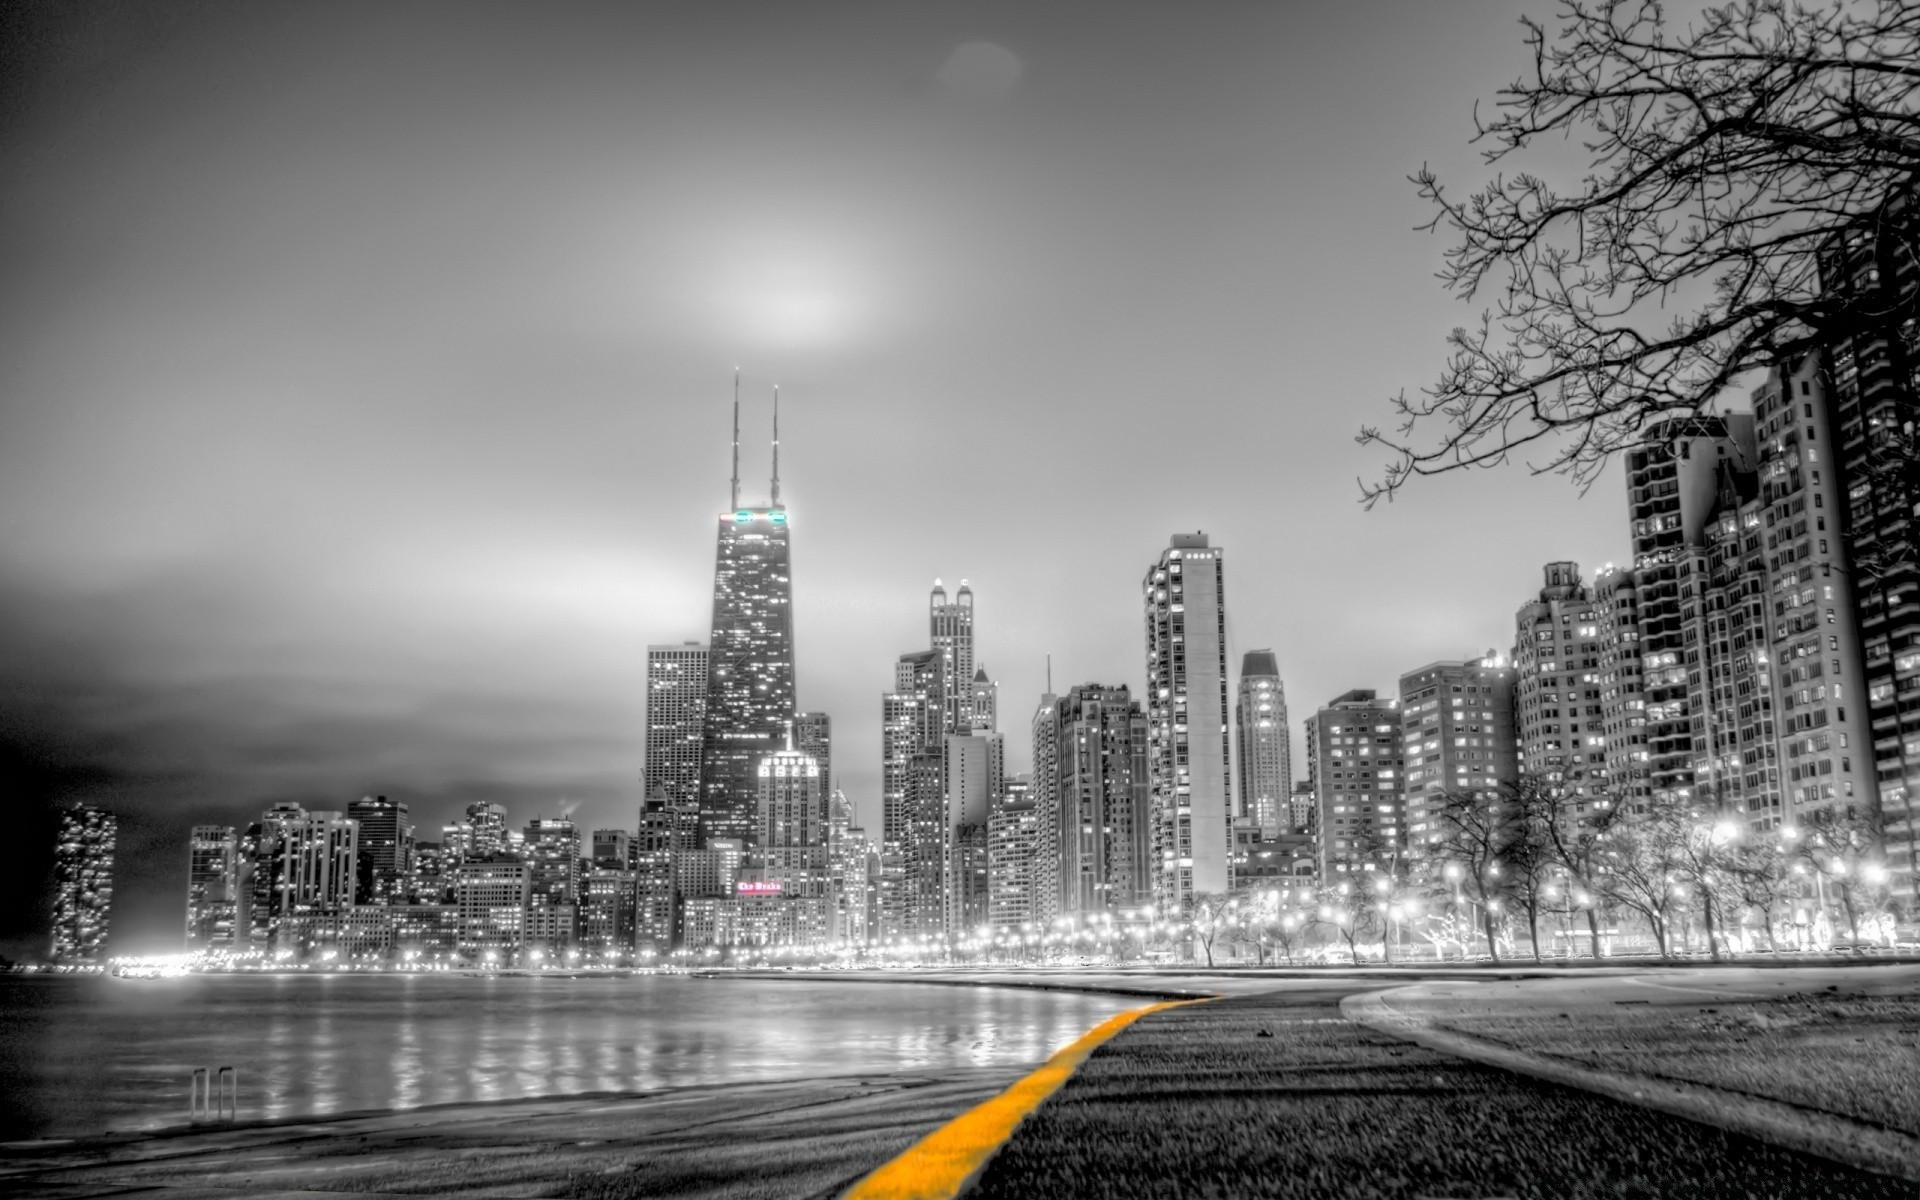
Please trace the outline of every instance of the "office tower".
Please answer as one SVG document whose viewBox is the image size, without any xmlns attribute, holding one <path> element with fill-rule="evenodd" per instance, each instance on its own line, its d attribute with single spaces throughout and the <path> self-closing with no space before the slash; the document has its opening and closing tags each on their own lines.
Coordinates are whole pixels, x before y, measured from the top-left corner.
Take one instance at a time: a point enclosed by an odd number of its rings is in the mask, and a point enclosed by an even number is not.
<svg viewBox="0 0 1920 1200">
<path fill-rule="evenodd" d="M 833 794 L 831 760 L 831 720 L 829 714 L 822 712 L 807 712 L 796 715 L 793 730 L 793 748 L 799 752 L 813 758 L 819 768 L 822 792 L 829 797 Z"/>
<path fill-rule="evenodd" d="M 700 796 L 700 779 L 709 669 L 708 647 L 700 643 L 691 641 L 675 645 L 649 645 L 647 649 L 647 691 L 644 795 L 660 796 L 683 805 L 696 805 Z"/>
<path fill-rule="evenodd" d="M 484 952 L 512 952 L 526 943 L 528 905 L 531 865 L 516 858 L 498 857 L 465 860 L 455 868 L 453 889 L 458 915 L 458 945 L 462 950 Z"/>
<path fill-rule="evenodd" d="M 1007 783 L 1004 796 L 990 816 L 988 842 L 989 924 L 998 931 L 1016 933 L 1035 921 L 1036 856 L 1039 848 L 1040 815 L 1031 794 L 1031 777 L 1021 776 Z"/>
<path fill-rule="evenodd" d="M 942 780 L 946 793 L 943 818 L 945 857 L 942 889 L 946 905 L 944 928 L 949 935 L 962 936 L 986 923 L 988 912 L 988 822 L 992 807 L 1001 792 L 1003 767 L 1002 742 L 997 733 L 945 735 Z"/>
<path fill-rule="evenodd" d="M 643 800 L 634 847 L 635 894 L 635 950 L 644 957 L 664 956 L 674 948 L 678 934 L 679 892 L 677 886 L 676 862 L 688 835 L 671 801 L 657 796 Z"/>
<path fill-rule="evenodd" d="M 583 872 L 581 877 L 577 943 L 580 949 L 604 961 L 618 961 L 635 948 L 637 901 L 636 871 L 622 860 L 596 858 Z"/>
<path fill-rule="evenodd" d="M 1030 777 L 1028 798 L 1034 806 L 1036 824 L 1028 904 L 1032 920 L 1038 924 L 1050 923 L 1060 915 L 1059 899 L 1064 887 L 1062 866 L 1067 850 L 1061 834 L 1066 820 L 1062 813 L 1057 779 L 1061 770 L 1062 738 L 1060 727 L 1059 698 L 1050 690 L 1042 695 L 1030 723 L 1033 768 Z"/>
<path fill-rule="evenodd" d="M 883 842 L 888 856 L 900 872 L 889 892 L 889 908 L 883 915 L 887 936 L 918 936 L 943 932 L 945 919 L 943 885 L 945 866 L 944 825 L 945 791 L 941 775 L 946 727 L 948 675 L 944 650 L 930 649 L 900 656 L 896 664 L 894 690 L 883 696 L 882 771 Z"/>
<path fill-rule="evenodd" d="M 573 943 L 579 902 L 580 836 L 575 822 L 565 818 L 531 820 L 525 829 L 523 855 L 529 865 L 526 940 L 551 949 L 563 949 Z"/>
<path fill-rule="evenodd" d="M 1205 533 L 1176 534 L 1143 580 L 1147 636 L 1147 712 L 1151 723 L 1152 819 L 1156 901 L 1168 912 L 1189 910 L 1195 895 L 1230 891 L 1231 809 L 1228 796 L 1229 748 L 1223 549 L 1211 547 Z"/>
<path fill-rule="evenodd" d="M 868 872 L 872 855 L 871 846 L 863 828 L 852 824 L 853 809 L 843 792 L 836 790 L 830 796 L 828 827 L 828 858 L 834 908 L 833 939 L 848 945 L 865 945 L 870 939 L 870 890 Z"/>
<path fill-rule="evenodd" d="M 716 837 L 745 839 L 751 836 L 757 799 L 757 765 L 760 758 L 783 747 L 795 716 L 795 682 L 788 514 L 779 498 L 777 405 L 776 401 L 771 491 L 768 505 L 743 508 L 739 498 L 737 401 L 735 408 L 734 467 L 731 510 L 719 515 L 708 678 L 701 761 L 700 834 L 703 844 Z"/>
<path fill-rule="evenodd" d="M 1356 689 L 1340 695 L 1318 711 L 1306 724 L 1309 776 L 1317 800 L 1318 870 L 1321 880 L 1333 880 L 1348 869 L 1392 862 L 1403 847 L 1402 790 L 1404 759 L 1399 702 L 1380 702 L 1372 689 Z"/>
<path fill-rule="evenodd" d="M 55 904 L 52 953 L 57 962 L 96 961 L 104 957 L 108 938 L 117 817 L 106 810 L 83 804 L 62 811 L 54 858 Z"/>
<path fill-rule="evenodd" d="M 1403 796 L 1407 848 L 1418 859 L 1444 836 L 1437 816 L 1448 795 L 1467 795 L 1479 800 L 1496 800 L 1502 787 L 1517 783 L 1520 772 L 1514 713 L 1514 670 L 1492 653 L 1476 661 L 1437 661 L 1402 675 L 1398 684 L 1405 770 Z"/>
<path fill-rule="evenodd" d="M 974 643 L 974 596 L 965 579 L 950 603 L 942 583 L 937 578 L 929 599 L 930 648 L 939 652 L 945 665 L 943 695 L 945 710 L 944 727 L 949 732 L 969 732 L 972 722 L 971 708 L 973 693 L 968 683 L 975 678 Z"/>
<path fill-rule="evenodd" d="M 1549 562 L 1544 569 L 1544 585 L 1535 598 L 1516 610 L 1513 658 L 1513 707 L 1522 770 L 1569 800 L 1582 821 L 1593 821 L 1613 803 L 1608 791 L 1607 748 L 1602 696 L 1605 679 L 1600 603 L 1582 580 L 1577 562 Z"/>
<path fill-rule="evenodd" d="M 594 864 L 612 867 L 632 867 L 635 850 L 634 835 L 623 829 L 599 829 L 591 832 L 590 857 Z"/>
<path fill-rule="evenodd" d="M 1239 767 L 1239 817 L 1249 820 L 1265 832 L 1278 834 L 1291 824 L 1290 804 L 1293 787 L 1289 725 L 1284 690 L 1275 655 L 1271 650 L 1255 650 L 1244 654 L 1235 713 Z"/>
<path fill-rule="evenodd" d="M 204 825 L 192 827 L 189 844 L 189 868 L 185 945 L 188 951 L 233 950 L 239 917 L 240 885 L 239 835 L 233 827 Z"/>
<path fill-rule="evenodd" d="M 1031 784 L 1041 820 L 1052 827 L 1043 834 L 1043 851 L 1054 857 L 1043 868 L 1054 888 L 1049 917 L 1109 912 L 1153 900 L 1152 841 L 1148 755 L 1150 743 L 1148 719 L 1125 685 L 1082 684 L 1057 699 L 1046 736 L 1052 742 L 1044 757 L 1037 755 Z"/>
<path fill-rule="evenodd" d="M 451 902 L 451 864 L 458 857 L 450 857 L 443 842 L 415 841 L 409 881 L 408 902 L 415 905 L 443 905 Z"/>
<path fill-rule="evenodd" d="M 347 815 L 359 824 L 354 903 L 360 905 L 403 903 L 410 869 L 413 835 L 406 804 L 379 795 L 349 802 Z"/>
<path fill-rule="evenodd" d="M 488 858 L 513 851 L 515 847 L 506 825 L 506 809 L 504 805 L 488 802 L 476 802 L 467 806 L 464 822 L 445 827 L 443 842 L 449 850 L 457 852 L 457 858 Z"/>
<path fill-rule="evenodd" d="M 317 940 L 315 919 L 333 918 L 351 907 L 357 879 L 357 823 L 338 811 L 307 811 L 294 802 L 281 802 L 269 809 L 249 832 L 255 849 L 250 914 L 250 937 L 255 946 L 303 950 Z"/>
</svg>

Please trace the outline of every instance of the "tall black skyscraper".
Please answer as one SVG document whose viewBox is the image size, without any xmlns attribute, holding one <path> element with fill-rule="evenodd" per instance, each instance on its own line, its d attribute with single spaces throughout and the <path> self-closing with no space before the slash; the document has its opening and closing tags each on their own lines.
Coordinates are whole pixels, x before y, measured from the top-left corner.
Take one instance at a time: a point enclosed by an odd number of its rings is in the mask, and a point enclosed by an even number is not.
<svg viewBox="0 0 1920 1200">
<path fill-rule="evenodd" d="M 701 757 L 700 834 L 703 842 L 718 837 L 752 839 L 757 801 L 757 764 L 762 756 L 783 748 L 795 715 L 795 680 L 789 556 L 789 519 L 779 497 L 777 398 L 776 394 L 771 489 L 768 505 L 743 507 L 740 503 L 737 398 L 734 421 L 732 508 L 719 516 L 707 694 Z"/>
</svg>

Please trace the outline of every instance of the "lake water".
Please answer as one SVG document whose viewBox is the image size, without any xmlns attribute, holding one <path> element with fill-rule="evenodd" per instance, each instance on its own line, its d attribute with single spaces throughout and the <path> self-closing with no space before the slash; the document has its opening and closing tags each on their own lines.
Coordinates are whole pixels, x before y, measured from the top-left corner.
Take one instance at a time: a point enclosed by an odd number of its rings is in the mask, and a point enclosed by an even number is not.
<svg viewBox="0 0 1920 1200">
<path fill-rule="evenodd" d="M 653 976 L 593 977 L 330 975 L 205 975 L 147 981 L 100 977 L 0 976 L 0 1140 L 150 1128 L 183 1123 L 193 1068 L 237 1067 L 243 1120 L 573 1093 L 970 1066 L 1036 1064 L 1109 1015 L 1143 1002 L 1135 998 L 1025 989 L 771 979 Z"/>
</svg>

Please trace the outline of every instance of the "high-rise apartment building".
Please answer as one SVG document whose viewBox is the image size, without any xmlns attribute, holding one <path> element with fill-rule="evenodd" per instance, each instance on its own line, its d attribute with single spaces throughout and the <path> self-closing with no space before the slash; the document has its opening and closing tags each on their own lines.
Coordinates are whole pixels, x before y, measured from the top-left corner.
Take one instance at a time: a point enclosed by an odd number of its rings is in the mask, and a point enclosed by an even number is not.
<svg viewBox="0 0 1920 1200">
<path fill-rule="evenodd" d="M 97 961 L 106 955 L 113 886 L 113 868 L 118 820 L 114 814 L 98 807 L 81 804 L 62 811 L 54 858 L 55 903 L 52 954 L 58 962 Z"/>
<path fill-rule="evenodd" d="M 1243 657 L 1235 714 L 1239 770 L 1239 818 L 1252 822 L 1266 833 L 1277 834 L 1291 826 L 1290 802 L 1293 788 L 1290 729 L 1283 686 L 1275 654 L 1270 649 L 1249 651 Z"/>
<path fill-rule="evenodd" d="M 1049 924 L 1060 915 L 1059 899 L 1064 887 L 1062 867 L 1067 851 L 1062 834 L 1064 822 L 1059 810 L 1057 780 L 1061 771 L 1062 739 L 1059 717 L 1059 698 L 1050 690 L 1042 695 L 1030 723 L 1032 759 L 1028 798 L 1034 804 L 1036 825 L 1029 878 L 1027 908 L 1035 924 Z"/>
<path fill-rule="evenodd" d="M 828 863 L 833 886 L 834 920 L 833 939 L 847 945 L 866 945 L 873 937 L 872 894 L 869 872 L 874 859 L 873 847 L 863 827 L 853 824 L 853 808 L 844 793 L 836 789 L 830 797 L 828 824 Z"/>
<path fill-rule="evenodd" d="M 796 712 L 789 515 L 779 498 L 777 407 L 770 499 L 764 507 L 740 504 L 738 465 L 738 410 L 736 402 L 732 507 L 719 516 L 701 761 L 700 834 L 703 843 L 717 837 L 746 840 L 752 836 L 757 798 L 759 760 L 785 746 Z"/>
<path fill-rule="evenodd" d="M 1444 837 L 1438 815 L 1449 793 L 1492 800 L 1502 786 L 1516 784 L 1520 769 L 1514 718 L 1514 669 L 1491 654 L 1479 660 L 1434 662 L 1400 676 L 1399 687 L 1404 775 L 1402 792 L 1406 844 L 1412 857 L 1421 856 Z"/>
<path fill-rule="evenodd" d="M 1320 879 L 1329 881 L 1358 864 L 1389 862 L 1404 846 L 1403 794 L 1404 755 L 1402 725 L 1397 701 L 1381 702 L 1371 689 L 1355 689 L 1335 698 L 1305 723 L 1310 779 L 1318 805 L 1317 822 Z"/>
<path fill-rule="evenodd" d="M 354 904 L 360 905 L 396 904 L 405 902 L 413 842 L 413 829 L 408 820 L 408 808 L 404 802 L 388 800 L 386 796 L 370 796 L 348 803 L 347 815 L 359 825 Z"/>
<path fill-rule="evenodd" d="M 259 948 L 307 949 L 312 943 L 312 918 L 334 918 L 351 908 L 357 879 L 357 823 L 338 811 L 308 811 L 295 802 L 275 803 L 248 832 L 255 852 L 250 909 L 250 940 Z"/>
<path fill-rule="evenodd" d="M 610 867 L 632 867 L 636 848 L 633 834 L 623 829 L 597 829 L 591 832 L 590 857 L 594 865 Z"/>
<path fill-rule="evenodd" d="M 700 798 L 700 784 L 709 673 L 709 647 L 690 640 L 679 644 L 660 644 L 647 646 L 646 741 L 644 759 L 644 794 L 649 797 L 659 796 L 677 804 L 696 805 Z"/>
<path fill-rule="evenodd" d="M 1003 743 L 997 732 L 974 734 L 947 734 L 943 743 L 942 781 L 946 794 L 944 811 L 945 869 L 942 887 L 946 905 L 944 931 L 958 937 L 986 923 L 988 910 L 988 822 L 1003 787 Z"/>
<path fill-rule="evenodd" d="M 989 817 L 988 852 L 989 924 L 997 931 L 1018 933 L 1035 920 L 1036 858 L 1039 846 L 1040 814 L 1031 794 L 1031 777 L 1023 775 L 1007 782 L 1003 797 Z"/>
<path fill-rule="evenodd" d="M 883 843 L 887 856 L 898 865 L 899 877 L 888 891 L 890 904 L 882 917 L 887 936 L 923 936 L 945 932 L 945 791 L 943 770 L 949 678 L 944 651 L 936 648 L 902 655 L 896 663 L 894 690 L 882 697 L 882 777 Z"/>
<path fill-rule="evenodd" d="M 1608 729 L 1617 728 L 1630 740 L 1614 748 L 1629 757 L 1622 765 L 1606 765 L 1608 787 L 1631 798 L 1636 812 L 1654 803 L 1693 804 L 1696 731 L 1704 735 L 1705 714 L 1695 712 L 1690 675 L 1701 672 L 1699 609 L 1705 533 L 1728 482 L 1750 481 L 1757 468 L 1752 414 L 1731 413 L 1669 420 L 1648 428 L 1646 442 L 1627 453 L 1628 489 L 1634 559 L 1631 569 L 1603 577 L 1595 616 L 1614 625 L 1601 634 L 1602 719 Z M 1640 683 L 1637 695 L 1628 688 L 1629 679 Z"/>
<path fill-rule="evenodd" d="M 1544 584 L 1535 598 L 1516 610 L 1513 661 L 1515 734 L 1519 743 L 1522 770 L 1569 799 L 1583 819 L 1591 820 L 1614 803 L 1609 790 L 1603 692 L 1606 686 L 1601 604 L 1583 580 L 1577 563 L 1563 561 L 1546 564 Z"/>
<path fill-rule="evenodd" d="M 189 842 L 189 865 L 185 944 L 188 951 L 233 950 L 239 924 L 241 875 L 240 842 L 235 827 L 201 825 L 192 827 Z"/>
<path fill-rule="evenodd" d="M 829 796 L 823 791 L 820 765 L 809 755 L 788 748 L 763 757 L 757 769 L 757 809 L 752 856 L 754 871 L 760 879 L 772 885 L 772 893 L 791 899 L 825 899 L 829 893 Z"/>
<path fill-rule="evenodd" d="M 595 860 L 584 869 L 581 878 L 577 944 L 580 949 L 605 961 L 617 961 L 635 949 L 637 901 L 636 871 L 631 867 L 611 865 L 614 860 Z"/>
<path fill-rule="evenodd" d="M 1909 191 L 1894 198 L 1871 229 L 1833 240 L 1821 257 L 1821 284 L 1828 292 L 1878 316 L 1860 323 L 1827 347 L 1823 378 L 1829 387 L 1825 414 L 1805 375 L 1796 376 L 1792 401 L 1801 422 L 1823 416 L 1828 440 L 1818 450 L 1803 436 L 1807 469 L 1823 458 L 1822 476 L 1843 483 L 1846 509 L 1807 512 L 1808 537 L 1844 537 L 1857 582 L 1856 606 L 1863 651 L 1880 823 L 1894 902 L 1912 912 L 1920 902 L 1920 813 L 1920 621 L 1920 471 L 1920 343 L 1909 317 L 1920 294 L 1920 271 L 1911 240 L 1913 196 Z"/>
<path fill-rule="evenodd" d="M 690 836 L 673 803 L 662 797 L 652 796 L 643 801 L 633 849 L 635 880 L 635 951 L 644 958 L 666 956 L 675 946 L 678 940 L 680 901 L 677 864 L 679 856 L 688 849 Z"/>
<path fill-rule="evenodd" d="M 1046 919 L 1111 912 L 1153 901 L 1153 833 L 1149 756 L 1152 744 L 1149 718 L 1124 685 L 1110 686 L 1092 683 L 1075 686 L 1056 701 L 1045 734 L 1050 746 L 1044 756 L 1037 751 L 1031 791 L 1042 826 L 1042 853 L 1049 855 L 1041 870 L 1053 891 L 1044 906 Z"/>
<path fill-rule="evenodd" d="M 1146 711 L 1149 719 L 1155 899 L 1167 911 L 1186 911 L 1197 894 L 1227 892 L 1231 887 L 1231 810 L 1223 549 L 1211 547 L 1205 533 L 1176 534 L 1143 579 L 1147 661 Z"/>
</svg>

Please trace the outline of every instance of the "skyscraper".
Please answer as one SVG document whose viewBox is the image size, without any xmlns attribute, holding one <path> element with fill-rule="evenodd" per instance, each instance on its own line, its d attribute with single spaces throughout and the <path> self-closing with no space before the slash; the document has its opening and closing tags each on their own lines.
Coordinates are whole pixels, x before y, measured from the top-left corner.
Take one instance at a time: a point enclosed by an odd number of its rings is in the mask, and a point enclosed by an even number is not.
<svg viewBox="0 0 1920 1200">
<path fill-rule="evenodd" d="M 964 578 L 951 602 L 940 580 L 936 579 L 929 601 L 930 647 L 941 654 L 946 670 L 944 727 L 950 732 L 969 732 L 972 721 L 971 711 L 973 695 L 969 684 L 975 678 L 974 623 L 974 595 Z"/>
<path fill-rule="evenodd" d="M 752 867 L 760 879 L 773 885 L 773 893 L 790 899 L 825 899 L 829 893 L 829 797 L 822 791 L 820 766 L 810 755 L 788 748 L 765 756 L 757 766 L 757 806 Z"/>
<path fill-rule="evenodd" d="M 526 826 L 524 857 L 528 865 L 528 886 L 526 940 L 552 949 L 563 949 L 574 942 L 579 911 L 581 840 L 576 823 L 566 818 L 538 818 Z"/>
<path fill-rule="evenodd" d="M 56 889 L 52 951 L 54 959 L 65 962 L 100 960 L 106 953 L 113 886 L 113 867 L 117 827 L 115 814 L 83 803 L 63 811 L 55 854 L 54 876 Z"/>
<path fill-rule="evenodd" d="M 945 791 L 942 777 L 948 676 L 944 651 L 932 649 L 902 655 L 896 663 L 894 691 L 883 695 L 882 766 L 883 846 L 891 867 L 900 874 L 884 889 L 888 905 L 883 918 L 886 936 L 918 936 L 942 932 L 945 920 L 943 885 L 945 869 L 944 839 Z"/>
<path fill-rule="evenodd" d="M 1227 892 L 1231 887 L 1231 808 L 1227 789 L 1230 774 L 1223 550 L 1211 547 L 1205 533 L 1176 534 L 1143 579 L 1148 682 L 1145 700 L 1150 726 L 1155 900 L 1168 911 L 1186 911 L 1197 894 Z"/>
<path fill-rule="evenodd" d="M 202 825 L 192 827 L 189 844 L 189 871 L 186 922 L 186 947 L 188 951 L 234 949 L 239 910 L 240 869 L 238 836 L 234 827 Z"/>
<path fill-rule="evenodd" d="M 1307 721 L 1307 752 L 1310 778 L 1319 809 L 1317 819 L 1318 873 L 1321 881 L 1333 881 L 1352 867 L 1391 860 L 1403 844 L 1402 777 L 1405 759 L 1398 701 L 1380 702 L 1372 689 L 1354 689 L 1332 700 Z"/>
<path fill-rule="evenodd" d="M 679 644 L 647 646 L 647 692 L 644 794 L 649 797 L 660 796 L 676 804 L 691 806 L 698 803 L 710 656 L 706 645 L 690 641 Z"/>
<path fill-rule="evenodd" d="M 1032 791 L 1044 848 L 1056 856 L 1044 869 L 1054 890 L 1047 917 L 1111 912 L 1152 898 L 1148 720 L 1125 686 L 1090 684 L 1078 685 L 1056 701 L 1043 735 L 1051 744 L 1036 760 Z"/>
<path fill-rule="evenodd" d="M 396 904 L 404 902 L 410 869 L 413 836 L 406 803 L 372 795 L 349 803 L 347 813 L 359 826 L 354 903 L 359 905 Z"/>
<path fill-rule="evenodd" d="M 351 907 L 356 883 L 357 824 L 339 811 L 307 811 L 296 803 L 284 802 L 274 805 L 250 831 L 255 857 L 250 913 L 251 939 L 258 949 L 273 945 L 291 949 L 307 948 L 316 940 L 314 919 L 335 917 Z"/>
<path fill-rule="evenodd" d="M 997 930 L 1018 934 L 1035 919 L 1034 892 L 1040 821 L 1037 807 L 1031 797 L 1030 777 L 1022 776 L 1006 783 L 1004 796 L 991 815 L 989 825 L 988 871 L 989 875 L 989 923 Z"/>
<path fill-rule="evenodd" d="M 1244 654 L 1235 713 L 1239 764 L 1239 817 L 1253 822 L 1268 835 L 1280 833 L 1292 823 L 1289 809 L 1293 784 L 1289 725 L 1284 690 L 1275 655 L 1271 650 L 1254 650 Z"/>
<path fill-rule="evenodd" d="M 779 497 L 777 397 L 770 499 L 764 506 L 741 506 L 739 491 L 738 405 L 736 400 L 731 509 L 719 515 L 706 700 L 701 756 L 700 835 L 703 843 L 716 837 L 746 839 L 753 835 L 757 797 L 757 767 L 761 758 L 783 747 L 795 716 L 795 682 L 788 514 Z"/>
</svg>

